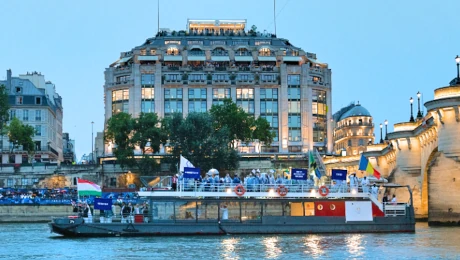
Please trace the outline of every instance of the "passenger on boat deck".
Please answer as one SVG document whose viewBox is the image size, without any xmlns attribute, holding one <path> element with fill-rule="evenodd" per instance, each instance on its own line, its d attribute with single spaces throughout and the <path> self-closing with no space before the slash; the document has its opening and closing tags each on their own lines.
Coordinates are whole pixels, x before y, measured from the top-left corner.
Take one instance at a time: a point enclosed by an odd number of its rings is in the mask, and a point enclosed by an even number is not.
<svg viewBox="0 0 460 260">
<path fill-rule="evenodd" d="M 275 179 L 273 173 L 270 173 L 269 178 L 269 183 L 270 185 L 274 185 L 275 183 Z"/>
<path fill-rule="evenodd" d="M 278 174 L 276 179 L 275 182 L 278 186 L 279 185 L 283 183 L 283 178 L 280 178 L 282 177 Z"/>
<path fill-rule="evenodd" d="M 361 185 L 363 190 L 363 193 L 368 193 L 369 191 L 369 181 L 365 175 L 361 181 Z"/>
<path fill-rule="evenodd" d="M 254 190 L 254 178 L 251 172 L 246 179 L 246 185 L 249 192 L 255 191 Z"/>
<path fill-rule="evenodd" d="M 139 203 L 138 205 L 137 203 L 134 207 L 134 214 L 140 214 L 141 211 Z"/>
<path fill-rule="evenodd" d="M 358 178 L 357 178 L 355 173 L 354 173 L 352 174 L 351 174 L 349 178 L 350 180 L 350 187 L 352 187 L 353 188 L 358 186 Z"/>
<path fill-rule="evenodd" d="M 232 182 L 232 179 L 228 173 L 227 173 L 225 177 L 225 185 L 228 187 L 230 187 Z"/>
<path fill-rule="evenodd" d="M 258 192 L 259 190 L 260 192 L 260 186 L 261 182 L 260 175 L 261 174 L 257 173 L 253 180 L 255 181 L 253 181 L 254 185 L 254 191 Z"/>
<path fill-rule="evenodd" d="M 173 175 L 172 180 L 172 186 L 171 186 L 173 191 L 176 191 L 177 189 L 178 174 L 174 174 L 176 175 Z"/>
<path fill-rule="evenodd" d="M 371 191 L 372 195 L 376 198 L 378 198 L 378 189 L 379 189 L 376 185 L 375 183 L 374 183 L 371 189 Z"/>
<path fill-rule="evenodd" d="M 214 174 L 213 177 L 214 179 L 215 191 L 219 191 L 218 190 L 220 186 L 220 179 L 218 174 Z"/>
<path fill-rule="evenodd" d="M 394 194 L 393 193 L 393 197 L 391 201 L 392 204 L 396 205 L 397 203 L 396 195 Z"/>
<path fill-rule="evenodd" d="M 234 176 L 233 183 L 237 185 L 241 183 L 241 181 L 237 174 L 234 174 Z"/>
<path fill-rule="evenodd" d="M 382 199 L 383 204 L 384 203 L 387 203 L 389 201 L 388 198 L 389 194 L 385 193 Z"/>
</svg>

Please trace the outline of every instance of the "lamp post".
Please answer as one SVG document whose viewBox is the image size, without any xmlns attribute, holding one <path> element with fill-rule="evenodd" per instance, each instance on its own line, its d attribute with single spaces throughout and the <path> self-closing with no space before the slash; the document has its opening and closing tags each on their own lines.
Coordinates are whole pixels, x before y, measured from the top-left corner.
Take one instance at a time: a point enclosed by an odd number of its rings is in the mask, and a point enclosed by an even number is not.
<svg viewBox="0 0 460 260">
<path fill-rule="evenodd" d="M 459 83 L 460 79 L 460 72 L 459 70 L 460 58 L 458 54 L 455 58 L 455 60 L 457 64 L 457 83 Z"/>
<path fill-rule="evenodd" d="M 92 133 L 91 148 L 92 146 L 91 150 L 92 148 L 91 153 L 92 157 L 91 159 L 93 164 L 94 162 L 94 149 L 93 144 L 94 140 L 93 135 L 93 127 L 94 123 L 93 121 L 91 122 L 92 128 Z"/>
<path fill-rule="evenodd" d="M 383 137 L 382 139 L 383 134 L 382 136 L 383 126 L 383 125 L 384 124 L 380 123 L 380 138 L 381 136 L 380 140 L 380 144 L 384 143 L 383 142 Z"/>
<path fill-rule="evenodd" d="M 422 112 L 421 114 L 420 104 L 420 100 L 421 94 L 418 90 L 417 94 L 418 102 L 418 107 L 417 120 L 422 119 L 423 117 Z"/>
<path fill-rule="evenodd" d="M 388 120 L 385 120 L 384 124 L 385 122 L 385 141 L 388 141 L 387 130 L 388 124 Z"/>
<path fill-rule="evenodd" d="M 410 122 L 415 122 L 413 115 L 413 99 L 411 96 L 410 101 L 410 107 L 411 111 Z"/>
</svg>

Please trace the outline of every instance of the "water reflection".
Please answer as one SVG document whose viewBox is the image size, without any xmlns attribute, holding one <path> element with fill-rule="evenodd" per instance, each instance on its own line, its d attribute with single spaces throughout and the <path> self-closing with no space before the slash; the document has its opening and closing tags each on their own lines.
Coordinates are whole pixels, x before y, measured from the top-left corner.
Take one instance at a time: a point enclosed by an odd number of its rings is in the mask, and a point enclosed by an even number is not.
<svg viewBox="0 0 460 260">
<path fill-rule="evenodd" d="M 349 253 L 354 256 L 362 256 L 365 247 L 364 247 L 361 234 L 352 234 L 354 235 L 350 235 L 345 239 L 348 250 Z"/>
<path fill-rule="evenodd" d="M 268 237 L 264 239 L 263 238 L 262 244 L 265 246 L 266 250 L 265 249 L 266 258 L 276 258 L 280 256 L 282 252 L 278 245 L 279 241 L 278 237 Z"/>
<path fill-rule="evenodd" d="M 225 259 L 240 259 L 236 251 L 237 251 L 237 246 L 239 242 L 239 239 L 231 238 L 227 238 L 229 239 L 224 239 L 221 244 L 222 246 L 222 258 Z"/>
<path fill-rule="evenodd" d="M 304 244 L 307 248 L 308 249 L 304 251 L 304 253 L 312 257 L 319 257 L 324 254 L 324 252 L 321 245 L 323 238 L 317 235 L 310 235 L 304 239 Z"/>
</svg>

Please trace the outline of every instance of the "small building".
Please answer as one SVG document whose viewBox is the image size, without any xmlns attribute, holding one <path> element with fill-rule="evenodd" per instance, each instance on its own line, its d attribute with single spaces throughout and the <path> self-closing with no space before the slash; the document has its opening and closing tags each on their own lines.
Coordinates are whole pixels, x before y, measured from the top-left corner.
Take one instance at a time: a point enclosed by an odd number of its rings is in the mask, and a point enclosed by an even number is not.
<svg viewBox="0 0 460 260">
<path fill-rule="evenodd" d="M 10 120 L 16 117 L 25 124 L 32 126 L 35 130 L 35 134 L 32 138 L 35 144 L 32 162 L 59 163 L 63 161 L 63 139 L 62 132 L 63 112 L 62 99 L 55 89 L 55 85 L 50 81 L 45 81 L 45 76 L 38 72 L 32 72 L 13 77 L 11 70 L 7 70 L 7 80 L 0 81 L 0 85 L 5 85 L 9 98 L 9 108 Z M 31 162 L 26 150 L 25 152 L 22 147 L 13 147 L 13 144 L 9 142 L 7 135 L 0 136 L 0 151 L 2 164 L 18 164 Z"/>
</svg>

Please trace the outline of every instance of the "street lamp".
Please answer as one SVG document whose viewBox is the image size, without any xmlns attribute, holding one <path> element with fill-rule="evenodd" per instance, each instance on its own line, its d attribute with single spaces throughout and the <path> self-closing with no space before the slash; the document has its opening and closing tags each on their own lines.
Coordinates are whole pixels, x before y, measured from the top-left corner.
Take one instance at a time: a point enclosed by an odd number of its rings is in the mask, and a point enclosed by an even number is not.
<svg viewBox="0 0 460 260">
<path fill-rule="evenodd" d="M 385 140 L 388 141 L 387 130 L 388 124 L 388 120 L 385 120 L 384 124 L 385 122 Z"/>
<path fill-rule="evenodd" d="M 458 54 L 455 58 L 455 60 L 457 64 L 457 83 L 459 83 L 460 79 L 460 74 L 459 70 L 460 58 Z"/>
<path fill-rule="evenodd" d="M 420 100 L 421 94 L 418 90 L 417 94 L 418 102 L 418 107 L 417 120 L 422 119 L 423 117 L 423 116 L 420 109 Z"/>
<path fill-rule="evenodd" d="M 94 123 L 93 121 L 91 122 L 92 128 L 92 138 L 91 142 L 92 146 L 91 144 L 92 149 L 91 147 L 92 151 L 91 152 L 92 157 L 91 159 L 93 164 L 94 162 L 94 148 L 93 144 L 94 140 L 93 135 L 93 127 Z"/>
<path fill-rule="evenodd" d="M 382 136 L 383 126 L 383 125 L 384 124 L 380 123 L 380 138 L 381 136 L 380 140 L 380 144 L 383 144 L 383 139 L 382 138 L 383 134 Z"/>
<path fill-rule="evenodd" d="M 411 111 L 410 122 L 415 122 L 413 115 L 413 99 L 414 98 L 410 97 L 410 107 Z"/>
</svg>

